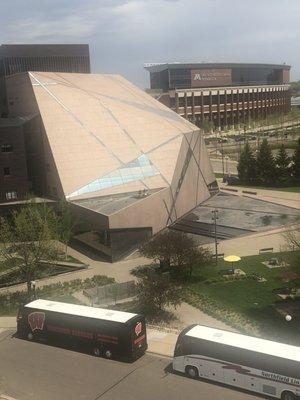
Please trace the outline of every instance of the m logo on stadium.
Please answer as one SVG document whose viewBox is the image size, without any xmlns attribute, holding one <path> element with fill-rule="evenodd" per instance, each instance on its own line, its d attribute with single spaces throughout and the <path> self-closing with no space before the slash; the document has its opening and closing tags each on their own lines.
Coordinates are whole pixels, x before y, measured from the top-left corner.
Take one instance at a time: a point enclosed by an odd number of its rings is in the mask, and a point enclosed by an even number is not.
<svg viewBox="0 0 300 400">
<path fill-rule="evenodd" d="M 142 324 L 140 321 L 135 327 L 135 332 L 136 336 L 140 336 L 139 335 L 142 331 Z"/>
<path fill-rule="evenodd" d="M 34 312 L 28 315 L 28 322 L 32 331 L 39 330 L 43 330 L 45 318 L 45 313 L 41 312 Z"/>
</svg>

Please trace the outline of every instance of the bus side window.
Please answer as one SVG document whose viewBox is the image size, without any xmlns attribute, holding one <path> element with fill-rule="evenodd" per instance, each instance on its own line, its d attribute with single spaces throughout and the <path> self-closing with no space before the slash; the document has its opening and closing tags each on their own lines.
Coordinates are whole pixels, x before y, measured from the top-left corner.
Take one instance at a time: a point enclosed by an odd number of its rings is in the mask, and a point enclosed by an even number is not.
<svg viewBox="0 0 300 400">
<path fill-rule="evenodd" d="M 182 354 L 182 345 L 180 342 L 176 344 L 175 352 L 176 356 L 181 356 Z"/>
</svg>

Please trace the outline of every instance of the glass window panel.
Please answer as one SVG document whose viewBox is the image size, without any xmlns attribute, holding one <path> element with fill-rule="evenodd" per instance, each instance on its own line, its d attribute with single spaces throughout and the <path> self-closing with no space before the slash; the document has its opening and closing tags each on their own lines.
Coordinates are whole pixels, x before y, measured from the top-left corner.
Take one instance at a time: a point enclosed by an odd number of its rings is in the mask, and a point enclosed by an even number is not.
<svg viewBox="0 0 300 400">
<path fill-rule="evenodd" d="M 119 169 L 99 178 L 85 186 L 72 193 L 70 196 L 76 196 L 80 194 L 88 193 L 111 187 L 138 180 L 159 174 L 156 168 L 150 162 L 146 155 L 141 155 L 139 158 L 128 163 L 124 166 Z"/>
</svg>

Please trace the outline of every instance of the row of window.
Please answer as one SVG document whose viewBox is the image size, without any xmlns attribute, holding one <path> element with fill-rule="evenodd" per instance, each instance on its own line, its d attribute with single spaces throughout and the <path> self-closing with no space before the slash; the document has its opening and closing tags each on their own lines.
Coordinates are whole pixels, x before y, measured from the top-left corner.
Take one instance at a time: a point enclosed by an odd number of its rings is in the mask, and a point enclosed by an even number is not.
<svg viewBox="0 0 300 400">
<path fill-rule="evenodd" d="M 7 177 L 11 175 L 10 167 L 4 167 L 3 170 L 4 177 Z"/>
<path fill-rule="evenodd" d="M 216 95 L 211 96 L 212 105 L 216 105 L 219 100 L 220 104 L 235 102 L 235 103 L 239 100 L 240 102 L 245 101 L 243 102 L 248 102 L 259 100 L 268 100 L 277 99 L 276 95 L 274 95 L 274 92 L 261 92 L 262 94 L 258 93 L 252 94 L 254 93 L 245 93 L 243 98 L 243 94 L 238 95 L 236 94 L 232 95 L 228 94 L 226 99 L 225 95 L 220 95 L 218 100 L 218 96 Z M 194 96 L 194 106 L 202 106 L 202 96 Z M 178 103 L 179 107 L 185 107 L 185 97 L 178 97 Z M 210 96 L 203 96 L 203 105 L 210 105 Z M 192 97 L 188 96 L 186 99 L 188 107 L 192 105 Z M 175 107 L 176 102 L 173 96 L 170 100 L 170 106 Z M 280 98 L 281 100 L 283 96 L 281 94 Z M 281 93 L 280 91 L 276 93 Z"/>
<path fill-rule="evenodd" d="M 18 198 L 17 191 L 9 191 L 7 192 L 6 193 L 6 199 L 9 200 L 14 200 Z"/>
<path fill-rule="evenodd" d="M 13 145 L 9 144 L 4 144 L 0 145 L 1 152 L 10 153 L 8 152 L 13 152 Z"/>
</svg>

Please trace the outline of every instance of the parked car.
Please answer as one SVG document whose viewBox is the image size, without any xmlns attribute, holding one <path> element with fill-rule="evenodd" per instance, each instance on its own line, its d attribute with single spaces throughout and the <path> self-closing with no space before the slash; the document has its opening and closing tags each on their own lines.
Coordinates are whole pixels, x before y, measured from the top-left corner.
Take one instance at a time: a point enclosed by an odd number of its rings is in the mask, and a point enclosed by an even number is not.
<svg viewBox="0 0 300 400">
<path fill-rule="evenodd" d="M 244 138 L 240 136 L 237 136 L 233 139 L 237 142 L 241 142 L 245 139 Z"/>
<path fill-rule="evenodd" d="M 223 182 L 227 183 L 228 185 L 232 185 L 239 184 L 240 182 L 240 178 L 239 180 L 238 176 L 230 176 L 228 175 L 223 178 Z"/>
<path fill-rule="evenodd" d="M 228 143 L 228 139 L 226 138 L 219 138 L 218 141 L 220 143 Z"/>
</svg>

